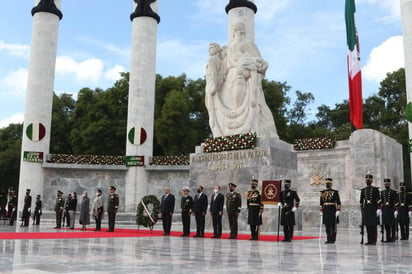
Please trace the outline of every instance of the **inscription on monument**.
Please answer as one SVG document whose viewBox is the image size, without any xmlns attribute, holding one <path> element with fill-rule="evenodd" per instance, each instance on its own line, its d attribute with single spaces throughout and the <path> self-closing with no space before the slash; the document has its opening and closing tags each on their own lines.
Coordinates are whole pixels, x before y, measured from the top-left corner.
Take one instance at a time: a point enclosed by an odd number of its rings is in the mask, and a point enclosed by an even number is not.
<svg viewBox="0 0 412 274">
<path fill-rule="evenodd" d="M 191 157 L 191 162 L 195 163 L 204 162 L 218 161 L 231 160 L 238 160 L 247 159 L 260 158 L 267 157 L 267 151 L 262 149 L 258 149 L 254 150 L 234 151 L 233 152 L 213 153 L 209 154 L 195 155 Z"/>
</svg>

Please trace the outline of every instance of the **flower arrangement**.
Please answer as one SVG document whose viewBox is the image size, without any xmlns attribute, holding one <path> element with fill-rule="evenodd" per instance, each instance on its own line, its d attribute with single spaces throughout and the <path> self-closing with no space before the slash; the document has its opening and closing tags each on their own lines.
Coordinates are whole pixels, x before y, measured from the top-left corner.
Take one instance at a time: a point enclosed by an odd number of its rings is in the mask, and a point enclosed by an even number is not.
<svg viewBox="0 0 412 274">
<path fill-rule="evenodd" d="M 254 148 L 255 146 L 257 134 L 255 132 L 251 132 L 253 133 L 239 134 L 228 136 L 222 136 L 214 138 L 212 137 L 205 140 L 204 152 L 217 152 L 233 150 L 237 150 Z"/>
<path fill-rule="evenodd" d="M 160 211 L 160 202 L 156 196 L 152 195 L 146 195 L 148 196 L 144 196 L 140 203 L 139 203 L 137 207 L 136 218 L 136 222 L 138 226 L 142 225 L 145 227 L 149 227 L 150 230 L 152 230 L 158 219 L 158 218 Z M 148 207 L 151 203 L 152 207 L 152 212 L 150 212 Z"/>
<path fill-rule="evenodd" d="M 190 161 L 189 156 L 184 156 L 186 155 L 182 156 L 154 156 L 152 159 L 152 165 L 167 165 L 171 166 L 180 165 L 189 165 Z"/>
<path fill-rule="evenodd" d="M 293 144 L 295 150 L 310 150 L 329 149 L 334 148 L 336 145 L 336 139 L 332 137 L 316 137 L 312 138 L 296 139 Z"/>
<path fill-rule="evenodd" d="M 114 156 L 92 155 L 82 155 L 60 154 L 50 154 L 47 162 L 51 163 L 64 164 L 72 164 L 95 165 L 125 165 L 125 156 Z"/>
</svg>

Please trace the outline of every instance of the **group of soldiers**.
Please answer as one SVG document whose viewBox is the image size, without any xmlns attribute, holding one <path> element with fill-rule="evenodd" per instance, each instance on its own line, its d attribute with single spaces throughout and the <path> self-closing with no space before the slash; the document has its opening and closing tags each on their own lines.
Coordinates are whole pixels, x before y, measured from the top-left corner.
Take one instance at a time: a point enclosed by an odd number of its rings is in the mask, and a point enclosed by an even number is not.
<svg viewBox="0 0 412 274">
<path fill-rule="evenodd" d="M 236 192 L 237 185 L 229 182 L 227 195 L 222 195 L 220 186 L 215 186 L 213 195 L 211 196 L 209 210 L 212 217 L 213 230 L 213 234 L 212 238 L 221 238 L 222 234 L 222 220 L 224 204 L 226 199 L 226 211 L 230 228 L 230 234 L 229 239 L 236 239 L 238 235 L 238 217 L 241 211 L 242 205 L 241 193 Z M 181 209 L 183 229 L 182 237 L 186 237 L 190 235 L 190 225 L 191 215 L 195 215 L 196 225 L 196 233 L 193 237 L 204 237 L 205 223 L 205 219 L 208 209 L 208 197 L 203 191 L 203 186 L 198 186 L 196 195 L 193 197 L 189 195 L 190 190 L 187 186 L 182 189 L 183 195 L 181 199 Z M 300 200 L 296 191 L 290 188 L 291 184 L 291 180 L 284 180 L 285 190 L 281 192 L 280 201 L 282 206 L 281 219 L 281 223 L 284 228 L 284 237 L 283 241 L 288 242 L 292 241 L 293 237 L 293 228 L 295 224 L 295 212 L 299 205 Z M 250 227 L 251 235 L 250 240 L 259 240 L 259 229 L 262 224 L 262 214 L 264 209 L 261 192 L 257 189 L 258 185 L 258 181 L 254 178 L 251 182 L 251 189 L 246 193 L 248 216 L 248 223 Z M 175 200 L 174 195 L 170 193 L 170 188 L 166 187 L 164 195 L 161 198 L 161 210 L 164 234 L 165 236 L 169 235 L 174 211 Z"/>
<path fill-rule="evenodd" d="M 400 192 L 391 189 L 391 180 L 386 178 L 384 181 L 384 185 L 385 189 L 381 191 L 376 187 L 372 186 L 373 180 L 373 175 L 367 174 L 365 177 L 365 182 L 367 186 L 361 190 L 360 199 L 360 205 L 362 213 L 362 217 L 361 232 L 363 237 L 365 226 L 367 233 L 367 240 L 366 245 L 376 245 L 378 234 L 377 227 L 379 223 L 381 227 L 381 242 L 395 242 L 398 238 L 398 226 L 400 227 L 401 235 L 400 240 L 409 240 L 409 218 L 412 217 L 412 196 L 406 190 L 406 186 L 404 182 L 400 182 Z"/>
</svg>

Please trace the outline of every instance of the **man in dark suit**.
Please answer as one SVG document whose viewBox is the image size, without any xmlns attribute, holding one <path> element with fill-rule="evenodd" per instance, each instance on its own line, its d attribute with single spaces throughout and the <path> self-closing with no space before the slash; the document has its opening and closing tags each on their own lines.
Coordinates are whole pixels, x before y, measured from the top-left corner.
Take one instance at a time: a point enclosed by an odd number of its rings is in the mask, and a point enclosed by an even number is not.
<svg viewBox="0 0 412 274">
<path fill-rule="evenodd" d="M 172 222 L 172 217 L 174 213 L 175 202 L 175 198 L 173 194 L 170 193 L 170 188 L 165 186 L 164 190 L 164 194 L 161 199 L 161 209 L 162 219 L 164 234 L 165 236 L 170 235 L 171 226 Z"/>
<path fill-rule="evenodd" d="M 212 221 L 213 225 L 214 235 L 212 238 L 220 238 L 222 233 L 222 219 L 223 211 L 224 199 L 224 195 L 220 193 L 221 186 L 215 186 L 214 191 L 214 193 L 211 198 L 210 207 L 210 212 L 212 216 Z"/>
<path fill-rule="evenodd" d="M 196 221 L 197 234 L 193 237 L 204 237 L 205 221 L 205 216 L 207 211 L 208 203 L 207 195 L 203 193 L 203 186 L 198 186 L 197 189 L 197 194 L 195 195 L 194 202 L 194 210 Z"/>
</svg>

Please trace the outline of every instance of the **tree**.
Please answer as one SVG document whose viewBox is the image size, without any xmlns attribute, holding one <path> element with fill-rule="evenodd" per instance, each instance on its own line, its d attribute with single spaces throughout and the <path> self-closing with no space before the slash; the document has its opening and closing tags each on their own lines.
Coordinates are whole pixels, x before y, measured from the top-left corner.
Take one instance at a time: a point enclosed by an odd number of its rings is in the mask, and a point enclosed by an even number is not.
<svg viewBox="0 0 412 274">
<path fill-rule="evenodd" d="M 63 93 L 59 96 L 54 95 L 53 99 L 52 118 L 51 129 L 50 152 L 53 153 L 65 153 L 69 154 L 73 153 L 71 141 L 70 137 L 70 133 L 73 127 L 71 117 L 73 111 L 75 107 L 75 101 L 70 94 Z"/>
<path fill-rule="evenodd" d="M 2 182 L 0 185 L 0 193 L 6 193 L 8 188 L 13 187 L 16 191 L 18 188 L 21 150 L 22 134 L 23 127 L 22 124 L 10 124 L 8 127 L 0 129 L 0 182 Z"/>
<path fill-rule="evenodd" d="M 307 117 L 306 114 L 306 109 L 310 103 L 312 103 L 315 99 L 313 94 L 309 92 L 310 93 L 305 93 L 298 90 L 295 92 L 297 99 L 296 97 L 296 101 L 293 103 L 293 107 L 288 113 L 288 115 L 289 123 L 293 125 L 294 124 L 304 124 Z"/>
</svg>

